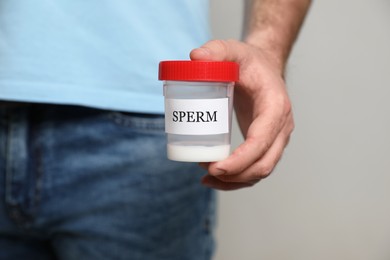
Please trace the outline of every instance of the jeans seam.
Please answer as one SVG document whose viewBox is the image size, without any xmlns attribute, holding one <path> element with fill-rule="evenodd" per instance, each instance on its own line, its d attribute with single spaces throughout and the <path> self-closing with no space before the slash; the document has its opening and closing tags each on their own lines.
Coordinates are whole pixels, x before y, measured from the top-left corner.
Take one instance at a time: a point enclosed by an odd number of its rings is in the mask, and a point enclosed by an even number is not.
<svg viewBox="0 0 390 260">
<path fill-rule="evenodd" d="M 6 176 L 5 185 L 6 185 L 5 190 L 5 202 L 9 217 L 17 226 L 21 226 L 25 223 L 23 213 L 22 215 L 20 204 L 13 196 L 13 181 L 14 169 L 13 165 L 14 161 L 14 157 L 12 149 L 12 140 L 14 137 L 13 130 L 14 126 L 12 118 L 10 114 L 8 114 L 8 119 L 7 123 L 8 125 L 7 129 L 6 148 L 6 153 L 5 157 L 6 159 L 5 164 L 6 162 L 5 171 Z"/>
<path fill-rule="evenodd" d="M 12 206 L 16 206 L 17 202 L 14 201 L 12 193 L 12 177 L 13 173 L 12 168 L 13 156 L 12 152 L 10 152 L 11 139 L 13 138 L 13 132 L 12 130 L 13 126 L 11 120 L 11 118 L 8 114 L 7 123 L 8 127 L 7 128 L 6 149 L 6 162 L 5 160 L 6 165 L 5 169 L 6 175 L 5 186 L 6 184 L 5 191 L 5 200 L 6 204 Z"/>
<path fill-rule="evenodd" d="M 34 188 L 33 207 L 33 213 L 37 213 L 35 212 L 38 211 L 39 204 L 41 203 L 42 186 L 44 171 L 42 159 L 42 150 L 39 146 L 34 152 L 33 156 L 34 155 L 36 162 L 35 172 L 36 172 L 35 176 L 36 178 L 34 182 L 35 182 Z"/>
<path fill-rule="evenodd" d="M 20 190 L 15 190 L 15 181 L 14 179 L 20 169 L 16 168 L 17 163 L 26 163 L 22 162 L 16 161 L 17 156 L 15 156 L 14 138 L 18 138 L 17 133 L 15 136 L 15 130 L 18 124 L 20 124 L 20 120 L 25 120 L 25 118 L 21 117 L 21 113 L 26 111 L 10 110 L 8 117 L 8 122 L 6 144 L 6 156 L 5 154 L 6 161 L 5 172 L 6 176 L 5 185 L 5 200 L 6 206 L 8 213 L 9 218 L 19 227 L 27 227 L 33 220 L 33 216 L 27 212 L 23 211 L 23 199 L 21 202 L 17 196 L 17 192 L 23 192 L 24 187 Z M 16 180 L 17 182 L 21 180 Z M 11 116 L 11 112 L 13 116 Z"/>
</svg>

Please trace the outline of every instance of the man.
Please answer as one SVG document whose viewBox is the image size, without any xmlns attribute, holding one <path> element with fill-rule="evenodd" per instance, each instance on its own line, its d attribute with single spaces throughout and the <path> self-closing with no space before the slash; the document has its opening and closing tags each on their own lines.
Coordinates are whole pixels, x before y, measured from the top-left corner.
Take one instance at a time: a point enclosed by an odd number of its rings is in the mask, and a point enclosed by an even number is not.
<svg viewBox="0 0 390 260">
<path fill-rule="evenodd" d="M 171 162 L 166 159 L 162 116 L 163 110 L 160 84 L 156 79 L 158 60 L 184 59 L 192 48 L 200 45 L 209 39 L 207 28 L 208 2 L 204 0 L 136 1 L 80 1 L 58 0 L 16 1 L 6 0 L 0 4 L 0 96 L 1 102 L 0 157 L 0 259 L 210 259 L 213 249 L 212 230 L 214 203 L 212 189 L 230 190 L 251 186 L 270 174 L 279 159 L 293 129 L 291 109 L 283 78 L 284 67 L 293 43 L 309 6 L 309 0 L 255 0 L 247 4 L 250 11 L 245 41 L 210 41 L 189 53 L 192 60 L 228 60 L 240 63 L 240 78 L 235 95 L 235 110 L 246 141 L 224 161 L 200 165 L 209 172 L 202 179 L 203 187 L 198 181 L 206 173 L 195 164 Z"/>
</svg>

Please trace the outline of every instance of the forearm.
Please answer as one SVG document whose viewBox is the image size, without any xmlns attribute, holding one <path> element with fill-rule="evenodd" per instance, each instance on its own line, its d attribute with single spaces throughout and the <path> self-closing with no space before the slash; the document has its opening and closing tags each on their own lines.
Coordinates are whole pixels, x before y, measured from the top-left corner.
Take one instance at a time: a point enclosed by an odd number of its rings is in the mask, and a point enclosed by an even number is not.
<svg viewBox="0 0 390 260">
<path fill-rule="evenodd" d="M 310 6 L 311 0 L 246 0 L 246 19 L 244 31 L 245 32 L 244 41 L 254 46 L 261 48 L 272 56 L 277 65 L 283 70 L 294 42 L 299 32 L 299 30 L 304 20 L 304 18 Z"/>
</svg>

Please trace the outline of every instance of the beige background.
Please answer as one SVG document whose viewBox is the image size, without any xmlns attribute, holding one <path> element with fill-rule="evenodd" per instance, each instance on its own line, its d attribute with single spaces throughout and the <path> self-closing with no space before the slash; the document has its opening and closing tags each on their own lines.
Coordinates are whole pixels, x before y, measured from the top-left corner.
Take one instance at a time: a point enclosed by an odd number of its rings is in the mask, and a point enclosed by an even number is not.
<svg viewBox="0 0 390 260">
<path fill-rule="evenodd" d="M 219 203 L 217 231 L 218 247 L 215 260 L 288 260 L 390 260 L 390 117 L 390 2 L 386 0 L 324 0 L 314 2 L 289 63 L 287 82 L 295 113 L 296 129 L 283 159 L 271 176 L 253 188 L 234 192 L 219 192 Z M 211 15 L 215 38 L 240 38 L 242 19 L 242 0 L 212 0 L 212 10 Z M 235 145 L 242 141 L 236 128 L 233 140 Z"/>
</svg>

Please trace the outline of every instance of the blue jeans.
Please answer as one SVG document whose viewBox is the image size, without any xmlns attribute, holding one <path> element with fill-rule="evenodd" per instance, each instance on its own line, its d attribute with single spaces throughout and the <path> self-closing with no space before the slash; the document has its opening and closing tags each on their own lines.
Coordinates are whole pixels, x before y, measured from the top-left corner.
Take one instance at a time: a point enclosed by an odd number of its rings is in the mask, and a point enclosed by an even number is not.
<svg viewBox="0 0 390 260">
<path fill-rule="evenodd" d="M 35 104 L 17 106 L 0 106 L 0 259 L 70 259 L 95 260 L 100 259 L 163 260 L 210 259 L 213 252 L 214 192 L 200 184 L 200 178 L 205 173 L 197 164 L 172 162 L 166 159 L 164 125 L 163 116 L 130 114 L 78 107 Z"/>
</svg>

